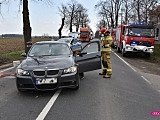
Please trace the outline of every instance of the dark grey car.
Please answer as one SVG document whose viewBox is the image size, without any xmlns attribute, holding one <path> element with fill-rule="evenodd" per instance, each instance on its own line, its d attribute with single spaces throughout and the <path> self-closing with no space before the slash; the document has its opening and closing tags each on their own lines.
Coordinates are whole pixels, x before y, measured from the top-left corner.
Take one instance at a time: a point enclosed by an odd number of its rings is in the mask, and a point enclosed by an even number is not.
<svg viewBox="0 0 160 120">
<path fill-rule="evenodd" d="M 16 82 L 17 88 L 19 91 L 28 90 L 54 90 L 60 88 L 66 88 L 64 87 L 78 89 L 80 84 L 80 80 L 79 73 L 81 73 L 98 69 L 102 68 L 101 67 L 101 60 L 100 45 L 99 41 L 93 41 L 89 43 L 84 46 L 79 54 L 80 55 L 74 55 L 71 49 L 68 45 L 69 44 L 61 42 L 53 41 L 41 41 L 43 42 L 38 42 L 33 45 L 27 55 L 23 52 L 23 56 L 26 56 L 26 59 L 22 61 L 22 63 L 17 67 L 16 74 Z"/>
</svg>

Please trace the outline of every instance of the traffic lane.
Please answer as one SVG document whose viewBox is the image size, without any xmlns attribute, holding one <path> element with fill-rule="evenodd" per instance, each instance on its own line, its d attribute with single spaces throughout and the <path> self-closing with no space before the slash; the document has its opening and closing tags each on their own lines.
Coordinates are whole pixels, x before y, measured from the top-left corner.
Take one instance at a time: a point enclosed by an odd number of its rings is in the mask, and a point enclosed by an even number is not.
<svg viewBox="0 0 160 120">
<path fill-rule="evenodd" d="M 54 119 L 59 120 L 67 120 L 65 119 L 74 120 L 156 120 L 160 117 L 155 117 L 151 116 L 151 112 L 156 110 L 160 110 L 159 102 L 160 97 L 159 93 L 155 90 L 141 77 L 139 73 L 135 72 L 125 64 L 116 56 L 113 53 L 111 57 L 112 57 L 113 74 L 110 79 L 105 79 L 98 75 L 99 72 L 101 72 L 100 70 L 89 72 L 85 74 L 85 79 L 81 80 L 80 87 L 80 91 L 75 91 L 67 89 L 63 89 L 63 90 L 55 103 L 52 108 L 49 112 L 45 119 L 46 120 Z"/>
<path fill-rule="evenodd" d="M 4 78 L 0 78 L 0 120 L 35 120 L 38 116 L 47 103 L 54 94 L 55 92 L 56 91 L 38 92 L 30 92 L 20 93 L 17 91 L 15 78 L 10 78 L 6 77 Z M 13 71 L 9 71 L 13 73 L 14 73 L 14 69 Z"/>
</svg>

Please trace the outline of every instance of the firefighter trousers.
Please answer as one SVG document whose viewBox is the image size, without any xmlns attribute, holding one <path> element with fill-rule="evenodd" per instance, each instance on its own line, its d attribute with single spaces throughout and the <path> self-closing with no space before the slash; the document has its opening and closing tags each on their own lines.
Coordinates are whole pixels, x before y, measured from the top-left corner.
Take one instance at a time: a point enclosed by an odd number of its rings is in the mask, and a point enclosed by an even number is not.
<svg viewBox="0 0 160 120">
<path fill-rule="evenodd" d="M 105 77 L 111 77 L 112 73 L 112 68 L 110 56 L 110 53 L 103 52 L 102 55 L 102 60 L 103 70 L 101 74 L 101 75 L 105 75 Z"/>
</svg>

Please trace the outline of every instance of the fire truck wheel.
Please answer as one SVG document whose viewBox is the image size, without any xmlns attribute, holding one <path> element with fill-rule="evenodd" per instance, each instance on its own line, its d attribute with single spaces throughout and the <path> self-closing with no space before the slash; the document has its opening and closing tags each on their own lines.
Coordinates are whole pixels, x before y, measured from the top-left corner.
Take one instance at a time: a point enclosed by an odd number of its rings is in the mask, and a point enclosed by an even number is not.
<svg viewBox="0 0 160 120">
<path fill-rule="evenodd" d="M 145 57 L 148 58 L 150 57 L 150 53 L 145 53 Z"/>
<path fill-rule="evenodd" d="M 122 52 L 122 56 L 125 57 L 126 57 L 125 47 L 124 49 L 123 47 Z"/>
<path fill-rule="evenodd" d="M 120 53 L 120 49 L 117 45 L 117 52 Z"/>
</svg>

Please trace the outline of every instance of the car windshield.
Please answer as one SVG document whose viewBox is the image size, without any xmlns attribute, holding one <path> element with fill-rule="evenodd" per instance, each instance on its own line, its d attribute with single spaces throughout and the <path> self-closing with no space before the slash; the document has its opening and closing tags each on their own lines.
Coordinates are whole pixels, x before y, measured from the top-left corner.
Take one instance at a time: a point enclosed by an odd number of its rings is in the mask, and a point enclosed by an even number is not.
<svg viewBox="0 0 160 120">
<path fill-rule="evenodd" d="M 46 43 L 42 44 L 35 44 L 31 49 L 29 53 L 29 56 L 32 57 L 47 56 L 56 56 L 63 55 L 67 55 L 71 54 L 71 51 L 69 47 L 68 46 L 68 45 L 60 43 Z"/>
<path fill-rule="evenodd" d="M 82 42 L 78 39 L 73 39 L 71 43 L 72 44 L 80 43 Z"/>
<path fill-rule="evenodd" d="M 143 37 L 147 36 L 145 37 L 154 37 L 154 29 L 150 29 L 146 28 L 148 29 L 142 28 L 129 28 L 129 35 L 139 36 Z"/>
</svg>

